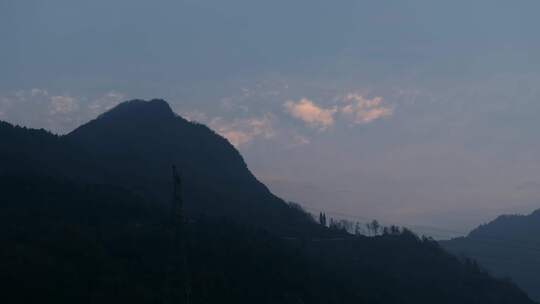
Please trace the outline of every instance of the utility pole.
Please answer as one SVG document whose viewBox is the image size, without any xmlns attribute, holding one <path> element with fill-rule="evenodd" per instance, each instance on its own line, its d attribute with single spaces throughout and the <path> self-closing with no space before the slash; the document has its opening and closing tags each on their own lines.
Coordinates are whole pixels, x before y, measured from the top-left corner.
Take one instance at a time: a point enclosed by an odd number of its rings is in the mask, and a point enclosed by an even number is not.
<svg viewBox="0 0 540 304">
<path fill-rule="evenodd" d="M 191 304 L 191 285 L 187 259 L 186 232 L 185 225 L 183 200 L 182 193 L 182 180 L 177 170 L 176 166 L 172 165 L 173 180 L 172 217 L 172 232 L 173 236 L 171 250 L 169 260 L 169 265 L 166 290 L 166 299 L 165 303 L 177 303 L 174 290 L 182 288 L 181 303 Z"/>
<path fill-rule="evenodd" d="M 172 165 L 173 181 L 173 224 L 175 229 L 175 233 L 181 235 L 184 222 L 183 208 L 182 187 L 182 181 L 180 176 L 178 173 L 176 166 Z"/>
</svg>

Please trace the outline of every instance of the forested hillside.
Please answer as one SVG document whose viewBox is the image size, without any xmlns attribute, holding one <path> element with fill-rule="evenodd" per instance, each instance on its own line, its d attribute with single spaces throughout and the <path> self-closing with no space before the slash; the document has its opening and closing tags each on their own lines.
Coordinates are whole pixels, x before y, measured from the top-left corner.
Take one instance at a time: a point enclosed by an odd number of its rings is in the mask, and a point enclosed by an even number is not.
<svg viewBox="0 0 540 304">
<path fill-rule="evenodd" d="M 463 262 L 446 253 L 433 241 L 420 239 L 407 230 L 376 237 L 304 238 L 281 238 L 268 231 L 222 218 L 198 217 L 185 224 L 185 250 L 187 269 L 178 266 L 169 216 L 130 192 L 117 187 L 79 184 L 70 182 L 36 178 L 4 178 L 0 179 L 0 189 L 3 194 L 0 234 L 4 244 L 0 257 L 2 261 L 0 274 L 4 297 L 14 299 L 20 303 L 161 303 L 169 300 L 182 302 L 182 289 L 188 283 L 192 303 L 478 303 L 532 303 L 525 294 L 509 283 L 493 279 L 472 262 Z M 178 284 L 172 293 L 167 288 L 172 277 Z"/>
</svg>

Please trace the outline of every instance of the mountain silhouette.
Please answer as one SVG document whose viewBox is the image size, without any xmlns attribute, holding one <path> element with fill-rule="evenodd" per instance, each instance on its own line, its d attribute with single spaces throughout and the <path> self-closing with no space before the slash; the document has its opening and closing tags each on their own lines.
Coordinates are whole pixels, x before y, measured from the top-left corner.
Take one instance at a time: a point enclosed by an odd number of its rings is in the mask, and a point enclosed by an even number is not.
<svg viewBox="0 0 540 304">
<path fill-rule="evenodd" d="M 506 215 L 500 216 L 494 220 L 475 229 L 466 237 L 462 237 L 443 242 L 442 245 L 451 252 L 473 258 L 494 275 L 500 277 L 509 278 L 526 291 L 533 299 L 540 301 L 540 246 L 540 209 L 529 215 Z"/>
<path fill-rule="evenodd" d="M 175 114 L 164 100 L 135 100 L 125 102 L 64 136 L 57 136 L 42 130 L 30 130 L 3 123 L 0 127 L 0 133 L 3 139 L 0 155 L 1 171 L 61 177 L 92 183 L 118 185 L 135 192 L 163 207 L 170 206 L 171 165 L 177 165 L 184 182 L 186 211 L 189 216 L 196 217 L 200 215 L 232 217 L 242 222 L 256 224 L 283 234 L 293 234 L 312 233 L 320 229 L 307 214 L 290 205 L 274 195 L 250 172 L 241 155 L 228 141 L 204 125 L 190 122 Z"/>
<path fill-rule="evenodd" d="M 378 237 L 353 236 L 337 228 L 329 228 L 315 222 L 309 214 L 275 196 L 250 172 L 238 151 L 225 139 L 203 125 L 190 122 L 174 114 L 169 105 L 163 100 L 134 100 L 123 103 L 63 137 L 42 131 L 0 123 L 0 235 L 3 245 L 0 255 L 0 284 L 8 297 L 17 297 L 23 302 L 68 303 L 153 303 L 176 302 L 181 286 L 190 286 L 194 303 L 444 303 L 495 303 L 528 304 L 532 302 L 526 294 L 509 282 L 493 278 L 472 261 L 459 259 L 443 250 L 434 240 L 418 237 L 406 229 L 388 230 Z M 187 217 L 182 229 L 185 245 L 182 250 L 170 251 L 175 240 L 171 221 L 172 182 L 171 169 L 173 163 L 180 170 Z M 187 257 L 189 269 L 180 267 L 179 254 Z M 171 277 L 175 283 L 172 293 L 164 291 Z"/>
</svg>

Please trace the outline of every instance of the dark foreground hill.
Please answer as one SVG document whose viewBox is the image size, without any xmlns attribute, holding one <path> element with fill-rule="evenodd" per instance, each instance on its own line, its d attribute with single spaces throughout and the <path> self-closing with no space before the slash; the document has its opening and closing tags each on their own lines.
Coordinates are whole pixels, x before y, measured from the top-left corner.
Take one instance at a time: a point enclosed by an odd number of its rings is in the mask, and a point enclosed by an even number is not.
<svg viewBox="0 0 540 304">
<path fill-rule="evenodd" d="M 172 232 L 166 212 L 161 212 L 135 194 L 114 186 L 93 185 L 39 178 L 0 178 L 0 190 L 3 196 L 0 217 L 2 248 L 0 252 L 0 281 L 3 299 L 10 299 L 9 303 L 181 303 L 184 286 L 189 286 L 191 303 L 416 303 L 532 303 L 525 294 L 511 284 L 493 279 L 471 262 L 463 262 L 448 254 L 432 241 L 419 239 L 408 231 L 370 238 L 358 237 L 324 239 L 316 238 L 280 238 L 267 231 L 223 219 L 200 217 L 185 225 L 184 234 L 186 244 L 181 252 L 174 251 Z M 175 254 L 185 254 L 187 268 L 175 258 Z M 171 279 L 176 285 L 170 290 Z"/>
<path fill-rule="evenodd" d="M 193 303 L 508 303 L 514 304 L 532 303 L 524 293 L 510 283 L 492 278 L 472 262 L 459 260 L 443 250 L 433 241 L 418 238 L 406 230 L 371 238 L 350 236 L 343 232 L 317 225 L 306 213 L 276 197 L 250 173 L 240 155 L 227 141 L 204 126 L 191 123 L 175 115 L 164 101 L 156 100 L 148 102 L 138 100 L 125 103 L 65 136 L 56 136 L 42 130 L 31 130 L 0 123 L 0 242 L 0 275 L 3 297 L 14 303 L 178 303 L 179 294 L 188 284 Z M 182 234 L 185 244 L 180 251 L 173 243 L 173 230 L 170 225 L 171 176 L 170 167 L 175 163 L 182 172 L 188 221 Z"/>
<path fill-rule="evenodd" d="M 504 215 L 487 224 L 481 226 L 474 230 L 466 237 L 454 239 L 441 244 L 451 252 L 473 258 L 493 274 L 499 277 L 506 277 L 510 278 L 533 298 L 540 302 L 540 210 L 526 216 L 520 215 Z"/>
</svg>

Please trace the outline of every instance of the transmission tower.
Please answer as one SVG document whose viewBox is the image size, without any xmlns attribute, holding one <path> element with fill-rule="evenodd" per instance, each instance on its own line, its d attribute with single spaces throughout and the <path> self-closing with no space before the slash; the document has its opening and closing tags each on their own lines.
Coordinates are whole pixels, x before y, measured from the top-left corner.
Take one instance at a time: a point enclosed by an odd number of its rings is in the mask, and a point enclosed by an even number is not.
<svg viewBox="0 0 540 304">
<path fill-rule="evenodd" d="M 182 289 L 182 293 L 180 297 L 181 303 L 191 304 L 191 284 L 187 258 L 186 233 L 185 224 L 183 199 L 182 194 L 182 180 L 177 168 L 173 164 L 172 169 L 173 178 L 172 219 L 172 246 L 170 253 L 168 275 L 166 285 L 166 303 L 178 303 L 175 290 Z"/>
</svg>

